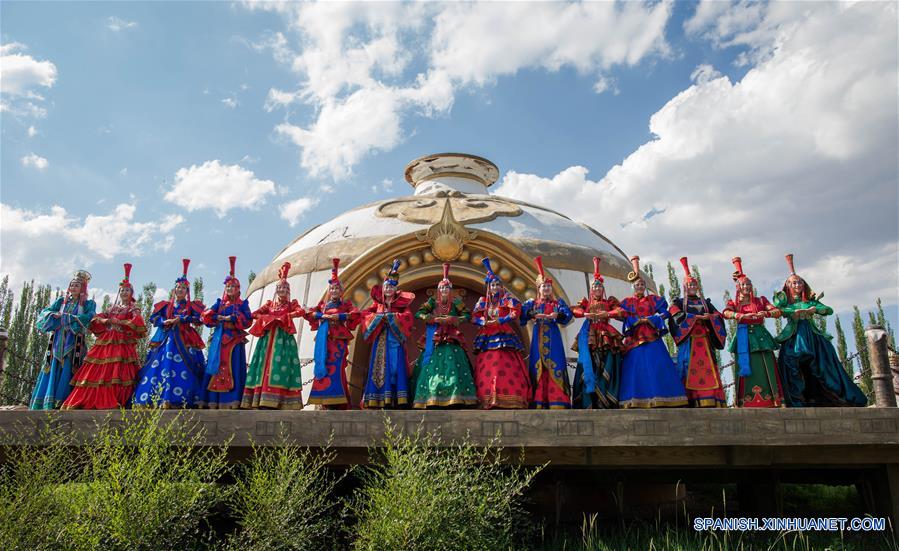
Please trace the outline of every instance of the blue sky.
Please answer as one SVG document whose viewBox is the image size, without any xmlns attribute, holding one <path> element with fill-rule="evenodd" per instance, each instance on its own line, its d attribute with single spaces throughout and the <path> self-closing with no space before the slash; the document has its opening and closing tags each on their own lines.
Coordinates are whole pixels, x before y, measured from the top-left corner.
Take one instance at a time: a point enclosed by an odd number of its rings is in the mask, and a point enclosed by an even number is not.
<svg viewBox="0 0 899 551">
<path fill-rule="evenodd" d="M 493 159 L 503 175 L 493 191 L 546 205 L 594 226 L 626 250 L 657 263 L 686 254 L 703 268 L 707 288 L 730 289 L 730 256 L 742 255 L 758 286 L 769 294 L 786 276 L 783 253 L 796 252 L 798 268 L 841 311 L 883 296 L 895 323 L 899 245 L 896 155 L 896 4 L 840 5 L 830 3 L 466 4 L 287 5 L 244 3 L 71 3 L 2 2 L 3 102 L 0 165 L 2 273 L 62 286 L 73 267 L 88 267 L 98 288 L 114 289 L 123 261 L 135 263 L 134 282 L 153 281 L 168 289 L 184 256 L 194 259 L 192 274 L 205 277 L 216 294 L 230 254 L 237 254 L 240 275 L 261 268 L 298 233 L 360 203 L 410 191 L 401 175 L 407 161 L 434 151 L 465 151 Z"/>
</svg>

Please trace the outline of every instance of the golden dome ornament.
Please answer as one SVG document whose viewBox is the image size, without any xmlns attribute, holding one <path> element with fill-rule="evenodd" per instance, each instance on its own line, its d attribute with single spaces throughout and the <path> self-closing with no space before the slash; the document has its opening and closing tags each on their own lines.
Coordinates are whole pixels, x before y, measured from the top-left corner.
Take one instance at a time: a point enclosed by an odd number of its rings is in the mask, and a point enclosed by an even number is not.
<svg viewBox="0 0 899 551">
<path fill-rule="evenodd" d="M 455 219 L 452 208 L 450 199 L 446 197 L 441 219 L 426 230 L 417 231 L 415 235 L 419 241 L 428 243 L 434 256 L 441 261 L 448 262 L 458 259 L 467 243 L 477 237 L 477 232 L 466 228 Z"/>
</svg>

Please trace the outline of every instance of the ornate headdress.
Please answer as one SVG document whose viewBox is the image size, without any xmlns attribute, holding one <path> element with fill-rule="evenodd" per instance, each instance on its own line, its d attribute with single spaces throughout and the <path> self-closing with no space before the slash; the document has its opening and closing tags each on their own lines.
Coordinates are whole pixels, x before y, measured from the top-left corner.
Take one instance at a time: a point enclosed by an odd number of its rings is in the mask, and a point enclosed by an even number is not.
<svg viewBox="0 0 899 551">
<path fill-rule="evenodd" d="M 639 256 L 632 256 L 630 259 L 633 270 L 627 274 L 627 280 L 632 283 L 643 277 L 640 274 L 640 267 L 639 260 L 640 260 Z"/>
<path fill-rule="evenodd" d="M 279 269 L 278 274 L 278 285 L 282 284 L 287 285 L 288 289 L 290 288 L 290 284 L 287 280 L 291 266 L 290 262 L 285 261 Z"/>
<path fill-rule="evenodd" d="M 486 270 L 486 275 L 484 281 L 488 287 L 491 282 L 496 281 L 501 283 L 501 279 L 495 274 L 491 266 L 491 263 L 489 257 L 484 257 L 481 262 L 484 266 Z"/>
<path fill-rule="evenodd" d="M 790 297 L 792 296 L 789 286 L 790 281 L 796 279 L 802 281 L 803 286 L 802 297 L 802 301 L 807 301 L 815 298 L 815 295 L 812 291 L 806 280 L 798 275 L 795 270 L 794 263 L 794 255 L 790 253 L 785 255 L 785 258 L 790 271 L 790 275 L 786 280 L 783 287 L 783 291 Z"/>
<path fill-rule="evenodd" d="M 240 287 L 241 285 L 239 279 L 235 275 L 236 256 L 229 256 L 229 273 L 224 280 L 223 283 L 226 286 L 230 284 L 236 285 L 238 289 L 238 300 L 240 296 Z M 228 299 L 226 291 L 223 290 L 222 300 Z"/>
<path fill-rule="evenodd" d="M 81 285 L 81 291 L 79 295 L 79 304 L 83 304 L 85 301 L 88 294 L 88 284 L 92 277 L 88 271 L 82 269 L 74 272 L 70 285 L 72 281 L 79 281 Z M 68 297 L 66 295 L 65 303 Z"/>
<path fill-rule="evenodd" d="M 546 277 L 541 255 L 533 258 L 538 270 L 538 275 L 536 279 L 535 278 L 535 283 L 539 286 L 545 283 L 553 284 L 553 279 Z"/>
<path fill-rule="evenodd" d="M 681 257 L 680 262 L 683 268 L 685 274 L 684 277 L 684 286 L 689 282 L 697 282 L 696 278 L 691 274 L 689 266 L 687 257 Z"/>
<path fill-rule="evenodd" d="M 598 286 L 597 284 L 603 284 L 604 280 L 600 272 L 600 265 L 601 261 L 600 257 L 593 257 L 594 270 L 593 275 L 593 281 L 591 285 Z"/>
<path fill-rule="evenodd" d="M 174 293 L 175 287 L 180 284 L 184 284 L 187 289 L 187 293 L 186 298 L 189 303 L 191 301 L 190 292 L 190 282 L 187 277 L 189 264 L 190 264 L 190 259 L 184 258 L 186 259 L 182 259 L 183 266 L 182 275 L 177 278 L 170 294 L 170 301 L 174 301 Z"/>
<path fill-rule="evenodd" d="M 443 276 L 442 280 L 438 283 L 438 287 L 441 286 L 447 286 L 452 287 L 452 283 L 449 278 L 450 264 L 448 263 L 443 263 L 442 268 L 443 266 Z"/>
<path fill-rule="evenodd" d="M 338 276 L 338 271 L 340 260 L 339 258 L 332 258 L 332 264 L 331 277 L 328 281 L 329 285 L 336 285 L 342 288 L 342 284 Z"/>
<path fill-rule="evenodd" d="M 133 287 L 130 281 L 130 275 L 132 267 L 132 264 L 126 262 L 123 267 L 124 267 L 124 279 L 120 282 L 119 287 L 121 288 L 126 287 L 130 288 L 133 293 Z"/>
<path fill-rule="evenodd" d="M 384 280 L 384 283 L 388 283 L 394 286 L 398 286 L 399 280 L 399 268 L 401 263 L 399 259 L 395 259 Z"/>
<path fill-rule="evenodd" d="M 752 282 L 745 274 L 742 267 L 742 261 L 740 257 L 735 257 L 731 260 L 735 268 L 735 272 L 733 273 L 732 277 L 734 281 L 737 285 L 737 294 L 739 294 L 739 284 L 742 282 Z M 754 290 L 750 289 L 750 300 L 754 295 Z"/>
</svg>

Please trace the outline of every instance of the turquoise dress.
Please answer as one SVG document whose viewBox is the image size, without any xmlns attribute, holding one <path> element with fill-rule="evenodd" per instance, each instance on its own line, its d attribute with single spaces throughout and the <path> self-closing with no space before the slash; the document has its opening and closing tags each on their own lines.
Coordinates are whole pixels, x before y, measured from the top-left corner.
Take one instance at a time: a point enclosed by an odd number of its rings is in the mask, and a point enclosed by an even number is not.
<svg viewBox="0 0 899 551">
<path fill-rule="evenodd" d="M 70 382 L 73 374 L 80 366 L 86 354 L 87 350 L 84 340 L 90 322 L 95 315 L 96 305 L 93 300 L 86 300 L 83 304 L 73 301 L 66 304 L 60 317 L 56 318 L 52 315 L 60 312 L 64 299 L 60 297 L 41 312 L 37 319 L 36 326 L 38 330 L 52 334 L 43 366 L 40 371 L 30 401 L 29 408 L 33 410 L 52 410 L 59 406 L 68 396 L 71 390 Z"/>
<path fill-rule="evenodd" d="M 844 369 L 831 342 L 832 337 L 820 329 L 808 319 L 797 319 L 793 317 L 796 310 L 815 307 L 816 314 L 824 316 L 833 314 L 833 309 L 821 303 L 813 296 L 807 301 L 789 302 L 784 291 L 774 295 L 774 303 L 789 319 L 788 323 L 776 338 L 780 345 L 780 352 L 778 356 L 778 367 L 783 378 L 785 401 L 789 407 L 836 406 L 867 406 L 867 398 Z"/>
</svg>

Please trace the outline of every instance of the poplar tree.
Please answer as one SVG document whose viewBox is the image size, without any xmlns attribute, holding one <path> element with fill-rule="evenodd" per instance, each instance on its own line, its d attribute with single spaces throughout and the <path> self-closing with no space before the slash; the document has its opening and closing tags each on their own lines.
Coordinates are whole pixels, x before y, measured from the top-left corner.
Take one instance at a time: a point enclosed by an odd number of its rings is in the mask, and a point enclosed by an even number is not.
<svg viewBox="0 0 899 551">
<path fill-rule="evenodd" d="M 873 389 L 870 368 L 870 363 L 861 312 L 857 306 L 853 306 L 853 330 L 859 366 L 861 374 L 861 382 L 862 390 L 869 396 Z"/>
<path fill-rule="evenodd" d="M 247 278 L 247 289 L 251 285 L 257 276 L 257 274 L 252 270 L 250 270 L 248 275 Z"/>
</svg>

